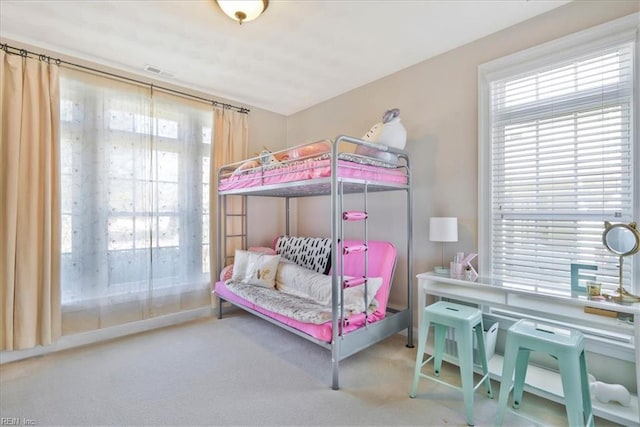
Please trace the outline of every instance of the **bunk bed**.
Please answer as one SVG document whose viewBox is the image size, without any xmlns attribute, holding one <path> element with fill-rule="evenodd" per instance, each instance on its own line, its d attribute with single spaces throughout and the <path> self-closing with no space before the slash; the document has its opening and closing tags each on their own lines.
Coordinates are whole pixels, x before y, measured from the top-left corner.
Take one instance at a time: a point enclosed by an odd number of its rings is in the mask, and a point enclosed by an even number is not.
<svg viewBox="0 0 640 427">
<path fill-rule="evenodd" d="M 292 319 L 256 302 L 264 300 L 262 294 L 253 299 L 232 289 L 230 280 L 221 280 L 215 283 L 214 294 L 218 300 L 218 317 L 222 318 L 224 301 L 232 304 L 330 350 L 332 355 L 332 389 L 339 389 L 339 365 L 340 361 L 394 334 L 407 330 L 407 347 L 413 347 L 412 234 L 412 201 L 410 159 L 407 151 L 343 135 L 334 139 L 305 144 L 273 153 L 263 152 L 260 156 L 224 166 L 219 169 L 217 179 L 218 197 L 217 236 L 218 277 L 234 256 L 229 249 L 233 240 L 241 239 L 240 247 L 247 248 L 247 215 L 228 210 L 232 200 L 240 200 L 242 206 L 247 206 L 247 197 L 254 196 L 283 198 L 285 205 L 285 237 L 290 235 L 290 199 L 313 196 L 329 196 L 331 203 L 331 226 L 329 266 L 323 273 L 328 273 L 330 284 L 329 320 L 319 325 Z M 390 308 L 387 302 L 395 270 L 397 254 L 395 246 L 389 243 L 369 239 L 368 221 L 373 214 L 367 210 L 369 193 L 401 191 L 406 193 L 406 271 L 402 277 L 407 293 L 407 304 L 401 308 Z M 346 291 L 353 287 L 364 287 L 365 304 L 361 312 L 355 313 L 345 309 Z M 343 211 L 344 197 L 348 194 L 363 194 L 363 209 L 355 211 Z M 349 221 L 363 221 L 362 238 L 346 240 L 345 235 L 345 223 Z M 375 292 L 377 306 L 367 306 L 368 289 L 376 276 L 381 276 L 382 284 Z M 239 231 L 230 232 L 229 223 L 242 223 Z M 267 294 L 269 290 L 255 289 Z"/>
</svg>

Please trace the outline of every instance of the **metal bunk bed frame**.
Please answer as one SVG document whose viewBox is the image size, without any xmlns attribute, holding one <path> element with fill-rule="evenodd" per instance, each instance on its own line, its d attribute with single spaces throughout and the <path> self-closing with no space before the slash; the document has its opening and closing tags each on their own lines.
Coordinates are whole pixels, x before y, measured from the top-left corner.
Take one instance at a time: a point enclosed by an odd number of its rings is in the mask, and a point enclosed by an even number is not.
<svg viewBox="0 0 640 427">
<path fill-rule="evenodd" d="M 360 328 L 346 334 L 342 333 L 342 312 L 338 297 L 342 289 L 341 272 L 336 268 L 332 268 L 332 339 L 330 343 L 322 341 L 257 311 L 245 306 L 238 307 L 331 351 L 332 369 L 332 389 L 339 390 L 339 362 L 344 359 L 390 336 L 407 329 L 407 347 L 413 348 L 413 293 L 412 186 L 410 160 L 406 151 L 343 135 L 339 135 L 331 143 L 331 176 L 322 178 L 251 188 L 232 189 L 218 192 L 217 248 L 218 266 L 218 275 L 230 257 L 227 253 L 228 238 L 241 238 L 243 247 L 247 248 L 247 215 L 227 212 L 226 196 L 242 196 L 242 203 L 245 207 L 248 196 L 278 197 L 285 199 L 285 234 L 290 235 L 290 198 L 329 195 L 331 200 L 331 237 L 332 241 L 331 266 L 344 265 L 338 262 L 338 256 L 345 256 L 334 249 L 339 248 L 339 242 L 344 241 L 342 216 L 343 196 L 349 194 L 364 193 L 365 213 L 366 211 L 367 192 L 406 191 L 407 259 L 407 308 L 397 310 L 389 307 L 384 318 L 372 323 L 367 322 Z M 353 178 L 338 177 L 338 161 L 339 147 L 342 142 L 355 144 L 395 154 L 403 161 L 406 169 L 407 184 L 376 182 Z M 242 218 L 242 233 L 228 236 L 226 222 L 230 216 Z M 218 318 L 222 317 L 222 299 L 218 296 Z M 364 238 L 365 246 L 368 241 L 368 229 L 365 224 Z M 218 185 L 220 180 L 222 169 L 218 173 Z M 365 255 L 365 266 L 368 261 Z"/>
</svg>

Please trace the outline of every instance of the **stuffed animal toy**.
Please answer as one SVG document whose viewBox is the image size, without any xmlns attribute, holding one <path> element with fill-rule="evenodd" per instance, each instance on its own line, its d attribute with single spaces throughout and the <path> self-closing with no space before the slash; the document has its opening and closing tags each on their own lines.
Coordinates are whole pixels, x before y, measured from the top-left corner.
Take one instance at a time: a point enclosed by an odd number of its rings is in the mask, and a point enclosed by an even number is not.
<svg viewBox="0 0 640 427">
<path fill-rule="evenodd" d="M 594 398 L 603 403 L 607 403 L 613 401 L 618 403 L 625 407 L 629 407 L 631 397 L 629 391 L 623 386 L 619 384 L 609 384 L 597 381 L 593 375 L 589 374 L 588 376 L 589 380 L 590 392 L 592 398 Z"/>
<path fill-rule="evenodd" d="M 378 137 L 376 142 L 392 147 L 400 149 L 404 149 L 406 144 L 406 139 L 407 135 L 406 130 L 400 121 L 399 113 L 401 112 L 396 108 L 386 111 L 383 115 L 383 127 L 382 132 Z"/>
<path fill-rule="evenodd" d="M 244 171 L 256 168 L 260 166 L 267 165 L 275 164 L 281 162 L 264 146 L 264 150 L 260 152 L 256 158 L 249 160 L 243 163 L 237 168 L 233 172 L 232 176 L 236 176 Z"/>
<path fill-rule="evenodd" d="M 388 110 L 383 114 L 382 121 L 373 125 L 365 135 L 361 139 L 369 142 L 373 142 L 400 149 L 404 149 L 407 135 L 406 130 L 400 121 L 399 115 L 400 113 L 399 109 L 396 108 Z M 397 157 L 395 154 L 366 147 L 357 146 L 355 153 L 366 156 L 373 157 L 388 161 L 397 161 Z"/>
<path fill-rule="evenodd" d="M 265 149 L 265 150 L 261 151 L 259 156 L 260 160 L 261 165 L 269 165 L 277 163 L 281 163 L 276 158 L 269 150 Z"/>
<path fill-rule="evenodd" d="M 373 125 L 361 139 L 362 139 L 369 142 L 377 142 L 378 139 L 382 132 L 383 128 L 383 124 L 384 123 L 380 122 Z"/>
</svg>

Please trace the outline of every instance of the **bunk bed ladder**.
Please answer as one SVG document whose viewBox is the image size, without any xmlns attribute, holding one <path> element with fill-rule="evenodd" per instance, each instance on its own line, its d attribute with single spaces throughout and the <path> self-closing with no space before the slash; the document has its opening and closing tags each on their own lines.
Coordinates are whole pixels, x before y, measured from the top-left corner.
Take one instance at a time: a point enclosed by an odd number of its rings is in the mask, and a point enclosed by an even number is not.
<svg viewBox="0 0 640 427">
<path fill-rule="evenodd" d="M 344 222 L 350 222 L 354 221 L 363 222 L 364 233 L 363 244 L 356 246 L 344 246 L 342 250 L 341 279 L 344 275 L 344 256 L 351 253 L 364 252 L 364 271 L 362 277 L 348 280 L 341 280 L 341 301 L 344 301 L 343 294 L 345 288 L 356 286 L 364 286 L 364 295 L 363 293 L 365 312 L 364 310 L 365 320 L 365 328 L 368 328 L 369 324 L 367 303 L 368 285 L 369 258 L 368 247 L 369 240 L 368 235 L 368 211 L 367 207 L 368 193 L 368 183 L 365 182 L 363 194 L 363 211 L 342 211 L 341 241 L 345 242 L 344 235 Z M 341 320 L 344 315 L 344 305 L 342 302 L 341 307 Z M 340 324 L 344 323 L 343 319 Z M 341 191 L 341 198 L 343 193 Z"/>
<path fill-rule="evenodd" d="M 246 207 L 247 201 L 247 196 L 226 196 L 223 203 L 224 227 L 223 233 L 224 235 L 224 249 L 222 253 L 225 259 L 224 266 L 234 257 L 235 249 L 247 249 L 248 245 L 247 228 L 247 211 Z M 228 197 L 237 197 L 240 203 L 232 203 L 236 200 L 233 200 L 229 203 Z"/>
<path fill-rule="evenodd" d="M 235 249 L 247 249 L 248 245 L 247 229 L 247 196 L 227 195 L 219 195 L 218 200 L 217 243 L 217 265 L 216 278 L 219 277 L 223 267 L 231 263 L 235 253 Z M 218 318 L 222 318 L 222 304 L 220 299 L 218 299 Z"/>
</svg>

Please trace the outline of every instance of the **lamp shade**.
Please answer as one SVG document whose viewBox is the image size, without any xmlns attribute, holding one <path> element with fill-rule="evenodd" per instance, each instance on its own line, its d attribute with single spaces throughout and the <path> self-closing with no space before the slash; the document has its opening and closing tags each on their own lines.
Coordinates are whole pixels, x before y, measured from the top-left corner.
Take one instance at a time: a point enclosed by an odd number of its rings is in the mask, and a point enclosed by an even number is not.
<svg viewBox="0 0 640 427">
<path fill-rule="evenodd" d="M 439 242 L 458 242 L 458 236 L 457 217 L 431 217 L 429 223 L 429 237 L 430 241 Z"/>
<path fill-rule="evenodd" d="M 218 4 L 224 13 L 241 24 L 244 22 L 248 22 L 253 20 L 260 16 L 264 12 L 268 6 L 268 0 L 216 0 Z"/>
</svg>

